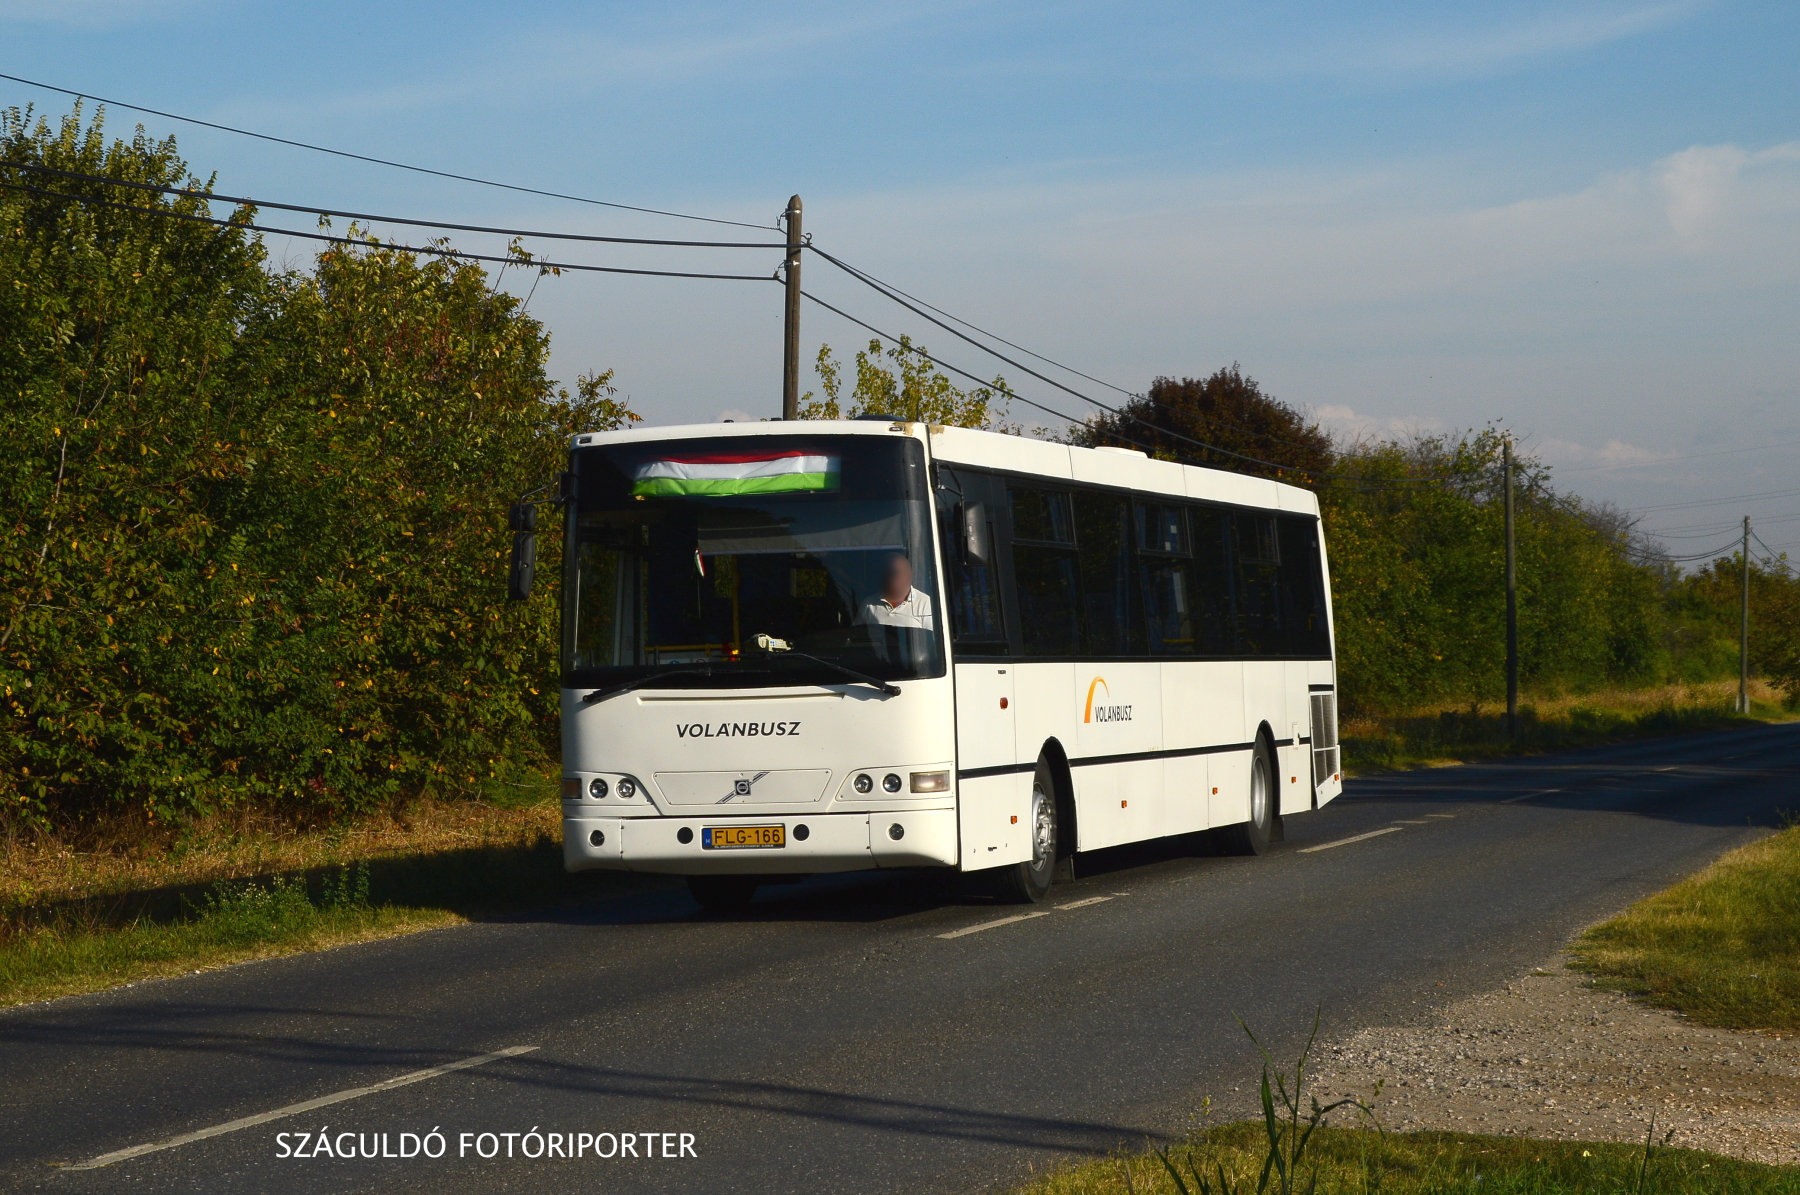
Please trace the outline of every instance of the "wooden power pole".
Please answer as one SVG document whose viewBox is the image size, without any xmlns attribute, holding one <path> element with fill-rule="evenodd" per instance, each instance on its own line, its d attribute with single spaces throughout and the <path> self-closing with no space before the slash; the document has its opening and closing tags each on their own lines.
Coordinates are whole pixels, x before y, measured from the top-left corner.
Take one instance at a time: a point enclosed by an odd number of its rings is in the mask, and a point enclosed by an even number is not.
<svg viewBox="0 0 1800 1195">
<path fill-rule="evenodd" d="M 797 194 L 791 197 L 785 215 L 787 249 L 784 267 L 785 300 L 782 420 L 798 419 L 799 383 L 800 310 L 801 302 L 802 200 Z"/>
<path fill-rule="evenodd" d="M 1508 737 L 1517 737 L 1519 656 L 1518 649 L 1514 463 L 1512 444 L 1509 437 L 1503 443 L 1503 483 L 1505 578 L 1507 721 Z"/>
<path fill-rule="evenodd" d="M 1748 677 L 1749 568 L 1750 517 L 1746 515 L 1743 521 L 1741 572 L 1740 657 L 1740 680 L 1738 704 L 1740 713 L 1747 715 L 1750 711 L 1747 683 Z"/>
</svg>

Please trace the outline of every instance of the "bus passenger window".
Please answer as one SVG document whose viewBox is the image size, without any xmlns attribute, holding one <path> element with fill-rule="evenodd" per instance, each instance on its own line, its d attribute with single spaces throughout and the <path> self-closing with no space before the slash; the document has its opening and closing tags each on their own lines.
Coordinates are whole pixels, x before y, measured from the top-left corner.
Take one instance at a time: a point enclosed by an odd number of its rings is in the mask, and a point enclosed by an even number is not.
<svg viewBox="0 0 1800 1195">
<path fill-rule="evenodd" d="M 1233 517 L 1233 549 L 1238 629 L 1242 653 L 1252 656 L 1284 655 L 1287 650 L 1282 623 L 1277 577 L 1280 561 L 1274 516 L 1239 514 Z"/>
<path fill-rule="evenodd" d="M 1079 555 L 1084 635 L 1083 652 L 1088 655 L 1120 655 L 1141 653 L 1143 637 L 1131 604 L 1131 505 L 1123 495 L 1078 490 L 1074 498 Z"/>
<path fill-rule="evenodd" d="M 1240 652 L 1233 615 L 1231 578 L 1227 530 L 1231 516 L 1215 508 L 1195 507 L 1188 510 L 1194 566 L 1189 592 L 1197 654 L 1212 656 L 1234 655 Z"/>
<path fill-rule="evenodd" d="M 1073 522 L 1068 493 L 1015 487 L 1010 490 L 1015 544 L 1013 549 L 1014 575 L 1025 654 L 1041 656 L 1069 656 L 1080 652 L 1079 610 Z"/>
<path fill-rule="evenodd" d="M 1180 506 L 1140 505 L 1137 510 L 1140 579 L 1149 653 L 1156 655 L 1195 653 L 1196 646 L 1192 605 L 1189 592 L 1192 569 L 1185 511 Z"/>
</svg>

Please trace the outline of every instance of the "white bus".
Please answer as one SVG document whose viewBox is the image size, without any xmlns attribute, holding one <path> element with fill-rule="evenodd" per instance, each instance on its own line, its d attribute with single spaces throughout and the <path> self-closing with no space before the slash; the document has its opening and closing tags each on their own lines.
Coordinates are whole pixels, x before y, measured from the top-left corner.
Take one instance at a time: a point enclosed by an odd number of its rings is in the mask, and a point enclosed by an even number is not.
<svg viewBox="0 0 1800 1195">
<path fill-rule="evenodd" d="M 1320 807 L 1341 791 L 1328 576 L 1315 496 L 1275 481 L 1149 459 L 1134 450 L 1078 448 L 1008 435 L 885 419 L 672 427 L 576 436 L 571 446 L 562 601 L 563 816 L 566 867 L 680 873 L 706 908 L 744 904 L 760 883 L 852 869 L 941 867 L 989 873 L 1004 896 L 1040 902 L 1079 852 L 1210 829 L 1233 851 L 1260 854 L 1290 815 Z"/>
</svg>

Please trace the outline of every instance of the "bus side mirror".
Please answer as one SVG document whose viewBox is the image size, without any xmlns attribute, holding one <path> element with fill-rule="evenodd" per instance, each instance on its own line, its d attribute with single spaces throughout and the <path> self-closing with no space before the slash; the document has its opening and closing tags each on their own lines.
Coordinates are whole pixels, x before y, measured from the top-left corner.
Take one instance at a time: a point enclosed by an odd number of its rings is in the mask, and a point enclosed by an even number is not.
<svg viewBox="0 0 1800 1195">
<path fill-rule="evenodd" d="M 960 548 L 964 564 L 987 564 L 990 554 L 988 527 L 984 506 L 980 503 L 961 503 L 960 508 Z"/>
<path fill-rule="evenodd" d="M 521 503 L 510 506 L 509 523 L 513 533 L 508 582 L 508 595 L 511 601 L 525 601 L 529 596 L 535 574 L 535 535 L 537 510 L 534 504 Z"/>
</svg>

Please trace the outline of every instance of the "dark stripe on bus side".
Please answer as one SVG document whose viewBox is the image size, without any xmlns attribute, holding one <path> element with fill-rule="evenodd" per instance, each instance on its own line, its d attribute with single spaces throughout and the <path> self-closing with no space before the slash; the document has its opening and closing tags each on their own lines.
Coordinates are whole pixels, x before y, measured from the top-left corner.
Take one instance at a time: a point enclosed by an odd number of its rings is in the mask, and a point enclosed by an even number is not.
<svg viewBox="0 0 1800 1195">
<path fill-rule="evenodd" d="M 1310 692 L 1330 692 L 1335 689 L 1335 685 L 1331 684 L 1312 684 L 1308 686 Z"/>
<path fill-rule="evenodd" d="M 1218 745 L 1072 758 L 1067 762 L 1071 768 L 1184 757 L 1253 750 L 1257 744 L 1251 743 Z M 1035 772 L 1036 761 L 1026 764 L 998 765 L 957 771 L 958 780 Z M 1277 746 L 1291 745 L 1292 740 L 1279 740 Z"/>
</svg>

